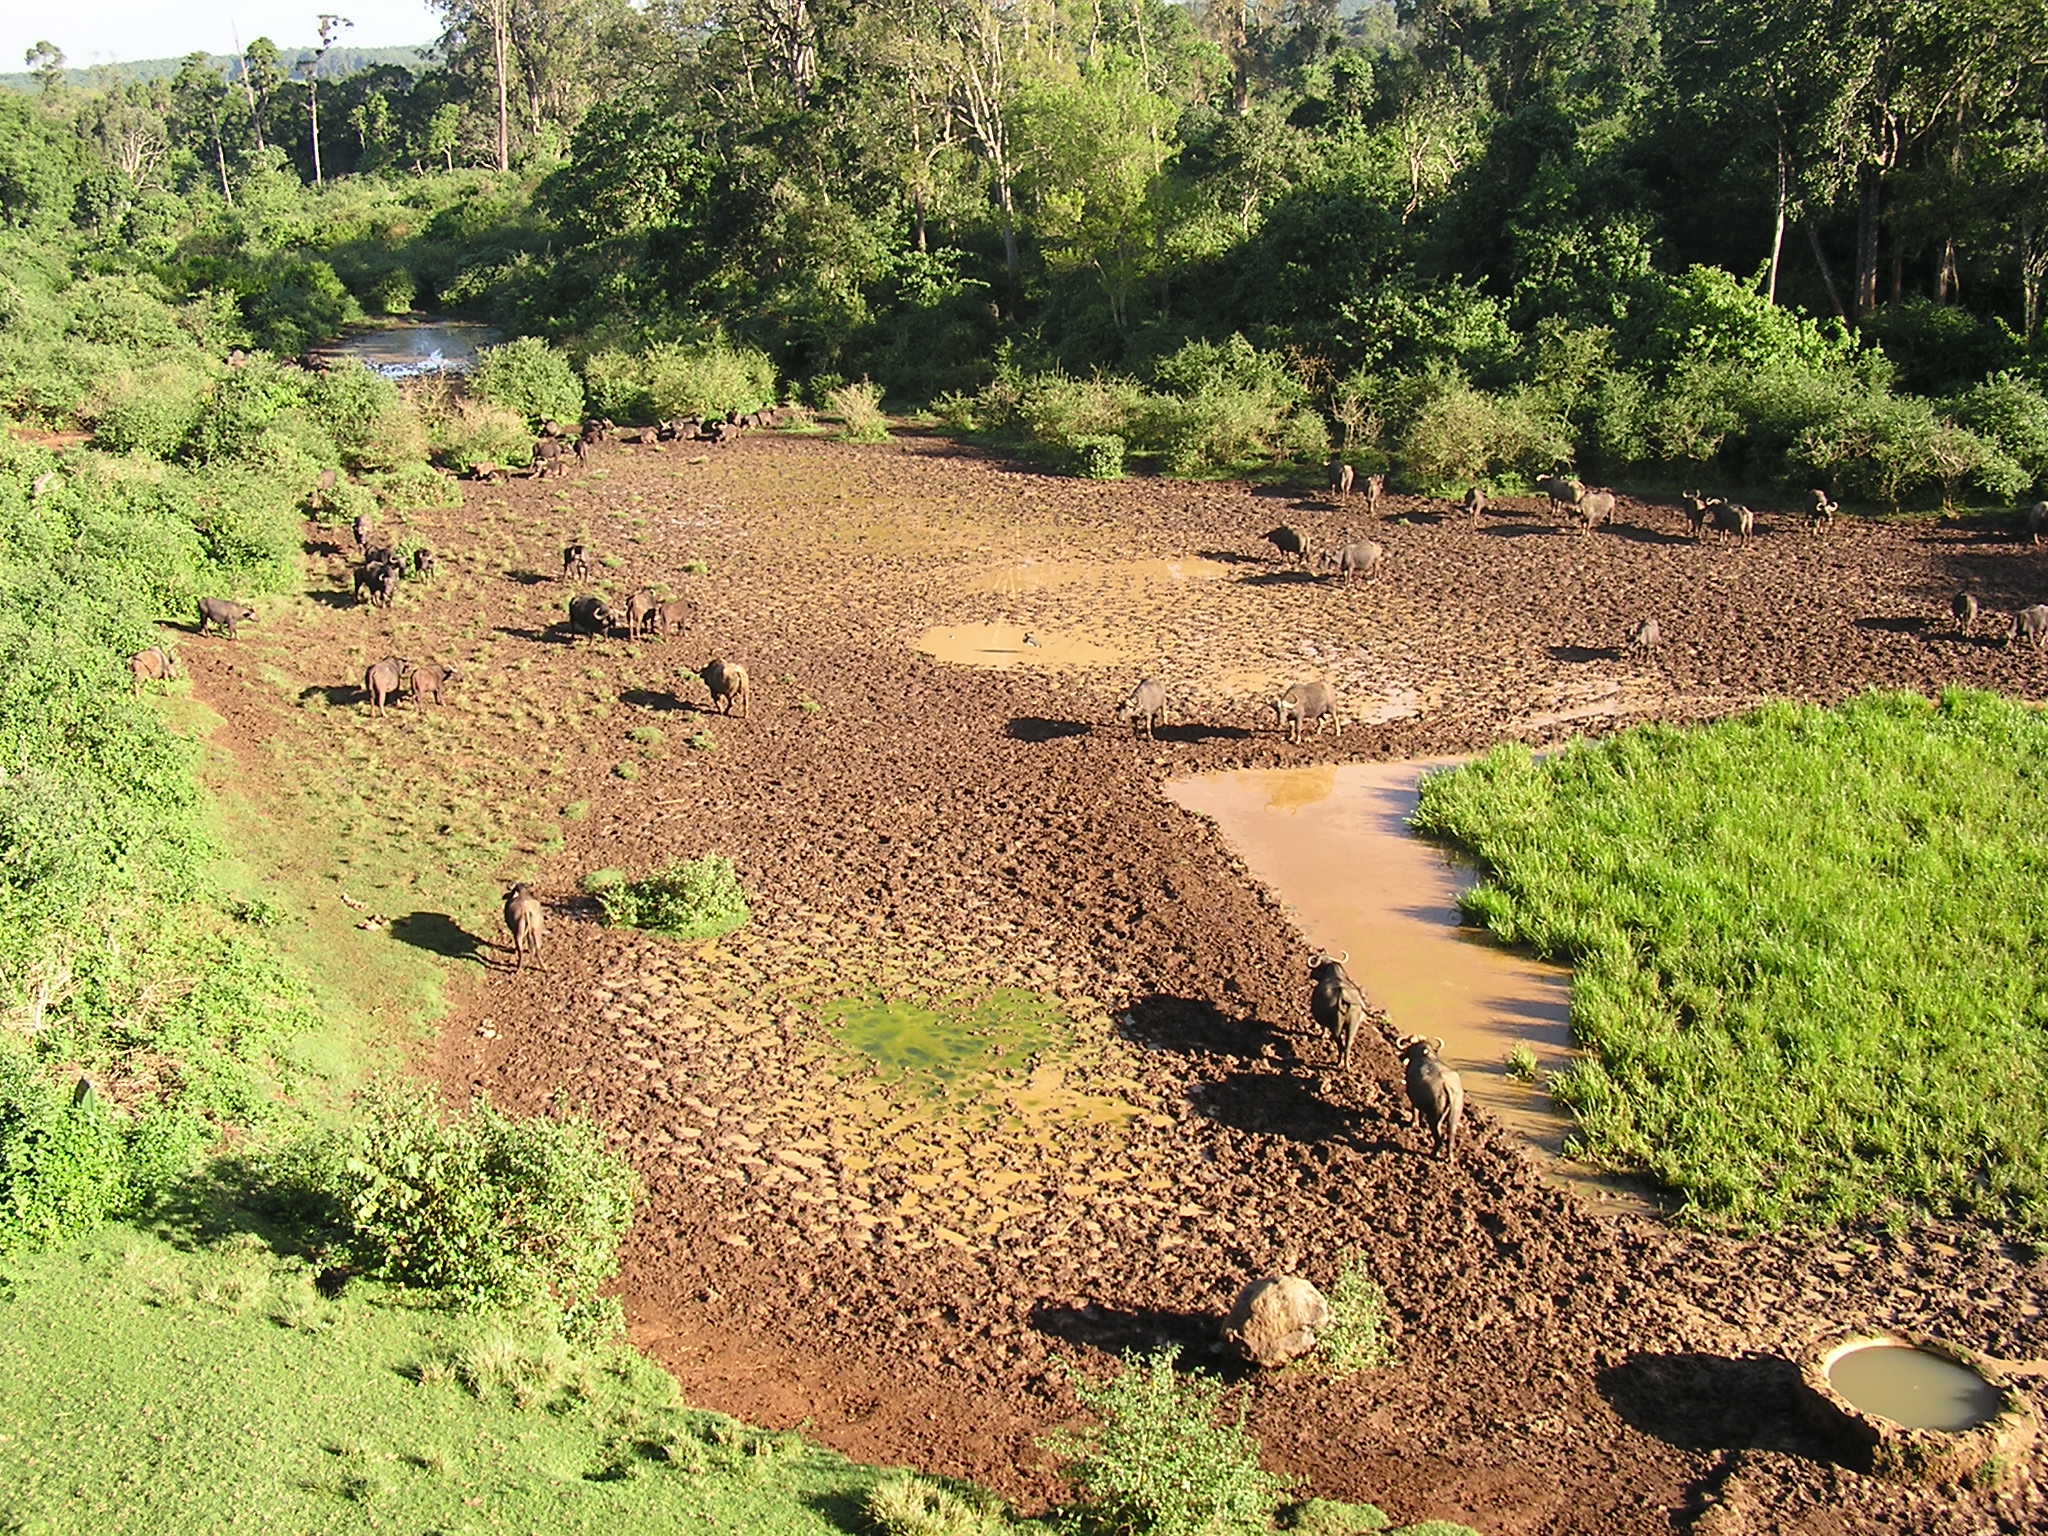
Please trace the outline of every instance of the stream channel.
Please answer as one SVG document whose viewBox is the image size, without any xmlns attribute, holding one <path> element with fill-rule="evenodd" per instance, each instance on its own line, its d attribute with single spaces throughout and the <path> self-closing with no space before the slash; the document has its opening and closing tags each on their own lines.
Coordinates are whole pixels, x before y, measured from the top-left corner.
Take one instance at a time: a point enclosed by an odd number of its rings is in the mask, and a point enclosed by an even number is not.
<svg viewBox="0 0 2048 1536">
<path fill-rule="evenodd" d="M 1638 1185 L 1575 1162 L 1563 1154 L 1572 1122 L 1540 1083 L 1546 1074 L 1564 1069 L 1578 1056 L 1569 1027 L 1569 971 L 1502 946 L 1462 921 L 1457 897 L 1476 880 L 1472 871 L 1409 828 L 1423 774 L 1452 763 L 1336 764 L 1207 774 L 1168 783 L 1165 791 L 1179 806 L 1212 818 L 1251 872 L 1283 901 L 1309 943 L 1331 955 L 1349 951 L 1348 971 L 1399 1032 L 1444 1037 L 1443 1059 L 1463 1077 L 1467 1099 L 1525 1140 L 1548 1175 L 1599 1211 L 1656 1214 L 1657 1206 Z M 1508 1074 L 1506 1055 L 1519 1042 L 1534 1051 L 1536 1081 Z"/>
<path fill-rule="evenodd" d="M 387 378 L 400 379 L 440 373 L 468 373 L 476 366 L 479 349 L 503 341 L 501 333 L 484 323 L 421 315 L 402 320 L 386 321 L 355 329 L 315 351 L 333 360 L 355 359 Z"/>
</svg>

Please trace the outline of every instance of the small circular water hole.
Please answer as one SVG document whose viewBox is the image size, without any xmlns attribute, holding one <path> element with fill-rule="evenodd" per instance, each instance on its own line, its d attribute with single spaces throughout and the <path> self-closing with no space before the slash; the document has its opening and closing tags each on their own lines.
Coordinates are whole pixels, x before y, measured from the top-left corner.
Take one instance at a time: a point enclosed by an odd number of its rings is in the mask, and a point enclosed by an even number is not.
<svg viewBox="0 0 2048 1536">
<path fill-rule="evenodd" d="M 1961 1432 L 1993 1420 L 2004 1408 L 2005 1394 L 1970 1367 L 1930 1351 L 1899 1342 L 1861 1344 L 1837 1357 L 1826 1369 L 1830 1384 L 1855 1407 L 1905 1427 Z"/>
</svg>

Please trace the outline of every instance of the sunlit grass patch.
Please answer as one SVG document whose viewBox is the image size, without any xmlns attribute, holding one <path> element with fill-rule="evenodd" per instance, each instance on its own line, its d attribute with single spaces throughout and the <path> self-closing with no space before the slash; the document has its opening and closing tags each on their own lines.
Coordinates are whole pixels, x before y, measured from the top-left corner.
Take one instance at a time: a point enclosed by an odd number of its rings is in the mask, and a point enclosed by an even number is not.
<svg viewBox="0 0 2048 1536">
<path fill-rule="evenodd" d="M 1780 704 L 1702 729 L 1646 726 L 1539 761 L 1514 745 L 1424 782 L 1418 826 L 1472 849 L 1488 872 L 1466 904 L 1502 938 L 1574 965 L 1573 1028 L 1593 1055 L 1551 1082 L 1576 1117 L 1585 1153 L 1616 1168 L 1646 1170 L 1679 1192 L 1692 1214 L 1748 1226 L 1908 1215 L 1971 1216 L 2036 1235 L 2048 1233 L 2048 990 L 2038 959 L 2047 943 L 2048 721 L 2038 709 L 1985 693 L 1956 691 L 1934 703 L 1915 695 L 1871 694 L 1835 710 Z"/>
</svg>

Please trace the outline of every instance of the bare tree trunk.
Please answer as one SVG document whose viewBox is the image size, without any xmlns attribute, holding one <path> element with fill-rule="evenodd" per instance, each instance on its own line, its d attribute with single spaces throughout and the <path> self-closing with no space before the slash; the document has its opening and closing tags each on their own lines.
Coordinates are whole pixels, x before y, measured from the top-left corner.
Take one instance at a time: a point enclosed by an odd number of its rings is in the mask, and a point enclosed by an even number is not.
<svg viewBox="0 0 2048 1536">
<path fill-rule="evenodd" d="M 235 206 L 225 160 L 220 119 L 216 113 L 213 136 L 216 149 L 217 164 L 225 203 L 231 208 Z"/>
<path fill-rule="evenodd" d="M 1870 315 L 1877 308 L 1879 256 L 1879 193 L 1881 184 L 1880 169 L 1874 162 L 1866 161 L 1857 169 L 1858 207 L 1855 268 L 1855 305 L 1858 318 Z"/>
<path fill-rule="evenodd" d="M 317 99 L 317 74 L 308 77 L 311 147 L 316 186 L 322 185 L 322 176 Z M 317 58 L 314 66 L 317 71 Z"/>
<path fill-rule="evenodd" d="M 2040 285 L 2044 272 L 2048 270 L 2048 253 L 2038 241 L 2034 215 L 2031 210 L 2023 207 L 2019 222 L 2019 272 L 2021 292 L 2022 338 L 2031 347 L 2040 325 L 2041 317 Z"/>
<path fill-rule="evenodd" d="M 1768 303 L 1775 305 L 1781 265 L 1789 196 L 1789 159 L 1781 123 L 1776 142 L 1776 181 L 1773 226 L 1765 296 Z"/>
<path fill-rule="evenodd" d="M 250 68 L 246 53 L 241 53 L 238 35 L 236 41 L 241 69 L 241 78 L 256 144 L 259 151 L 265 147 L 257 100 L 253 87 Z"/>
<path fill-rule="evenodd" d="M 1248 116 L 1250 95 L 1248 25 L 1249 0 L 1232 0 L 1228 44 L 1233 66 L 1233 102 L 1235 114 L 1240 117 Z"/>
<path fill-rule="evenodd" d="M 1804 220 L 1812 253 L 1836 318 L 1847 323 L 1849 318 L 1836 283 L 1820 242 L 1817 225 L 1812 217 Z"/>
<path fill-rule="evenodd" d="M 1936 297 L 1939 302 L 1946 302 L 1958 295 L 1960 287 L 1957 247 L 1954 238 L 1950 236 L 1944 240 L 1936 277 Z"/>
<path fill-rule="evenodd" d="M 497 114 L 496 143 L 497 168 L 502 172 L 509 171 L 508 48 L 508 24 L 506 0 L 492 0 L 493 53 Z"/>
</svg>

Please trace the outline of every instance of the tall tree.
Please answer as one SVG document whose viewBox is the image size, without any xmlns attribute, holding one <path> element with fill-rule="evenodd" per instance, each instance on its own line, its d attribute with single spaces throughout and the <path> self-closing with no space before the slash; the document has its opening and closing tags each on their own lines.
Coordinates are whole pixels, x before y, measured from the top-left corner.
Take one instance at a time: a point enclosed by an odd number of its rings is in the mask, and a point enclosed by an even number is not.
<svg viewBox="0 0 2048 1536">
<path fill-rule="evenodd" d="M 315 185 L 323 184 L 318 103 L 319 77 L 322 63 L 341 30 L 353 26 L 353 22 L 345 17 L 330 13 L 320 13 L 318 17 L 318 32 L 319 44 L 308 65 L 306 79 L 309 102 L 311 153 Z"/>
</svg>

